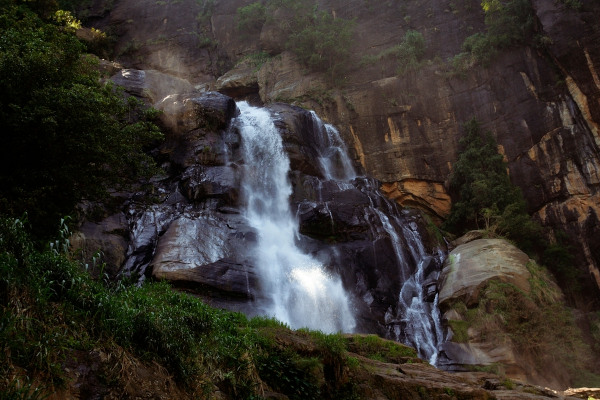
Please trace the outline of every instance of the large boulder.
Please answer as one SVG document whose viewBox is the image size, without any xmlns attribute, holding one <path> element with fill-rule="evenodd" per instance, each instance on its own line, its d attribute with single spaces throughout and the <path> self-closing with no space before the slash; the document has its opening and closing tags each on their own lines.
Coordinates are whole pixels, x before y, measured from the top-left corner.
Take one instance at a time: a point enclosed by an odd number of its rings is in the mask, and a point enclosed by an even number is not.
<svg viewBox="0 0 600 400">
<path fill-rule="evenodd" d="M 233 99 L 217 92 L 207 92 L 192 94 L 178 94 L 167 96 L 156 104 L 156 108 L 162 111 L 161 120 L 167 131 L 165 144 L 161 148 L 161 152 L 169 157 L 170 161 L 184 168 L 196 165 L 224 165 L 228 155 L 226 151 L 227 144 L 234 144 L 239 143 L 239 136 L 232 132 L 226 132 L 232 120 L 239 111 Z"/>
<path fill-rule="evenodd" d="M 441 284 L 439 294 L 439 301 L 440 305 L 461 299 L 468 305 L 478 302 L 479 291 L 491 280 L 495 279 L 512 284 L 526 292 L 530 291 L 528 279 L 532 276 L 527 268 L 527 264 L 530 260 L 526 254 L 503 239 L 479 239 L 460 245 L 450 253 L 444 265 L 440 278 Z"/>
<path fill-rule="evenodd" d="M 477 369 L 492 370 L 510 378 L 558 388 L 568 386 L 589 361 L 580 333 L 576 327 L 571 311 L 565 307 L 562 293 L 545 269 L 539 266 L 525 254 L 507 241 L 502 239 L 483 239 L 467 240 L 479 236 L 478 232 L 457 240 L 460 244 L 450 254 L 444 265 L 440 278 L 439 301 L 447 331 L 446 340 L 441 347 L 440 366 L 445 369 L 462 371 Z"/>
</svg>

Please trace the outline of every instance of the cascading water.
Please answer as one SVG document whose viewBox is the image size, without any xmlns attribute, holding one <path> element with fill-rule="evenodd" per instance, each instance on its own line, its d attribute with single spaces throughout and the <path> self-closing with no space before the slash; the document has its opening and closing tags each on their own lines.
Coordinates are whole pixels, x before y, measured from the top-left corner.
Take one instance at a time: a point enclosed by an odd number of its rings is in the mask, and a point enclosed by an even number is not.
<svg viewBox="0 0 600 400">
<path fill-rule="evenodd" d="M 426 302 L 425 283 L 425 270 L 431 261 L 431 256 L 427 255 L 417 232 L 397 222 L 396 226 L 400 227 L 403 235 L 406 239 L 411 256 L 417 263 L 416 271 L 404 281 L 398 297 L 398 306 L 395 314 L 391 312 L 386 313 L 386 324 L 396 340 L 409 344 L 416 349 L 420 357 L 426 359 L 434 366 L 437 362 L 439 346 L 443 337 L 437 294 L 436 294 L 433 302 Z M 387 217 L 382 219 L 385 230 L 396 231 Z M 396 254 L 400 264 L 404 259 L 401 249 L 395 246 Z"/>
<path fill-rule="evenodd" d="M 443 336 L 436 294 L 433 302 L 427 300 L 425 290 L 425 269 L 430 265 L 431 257 L 426 252 L 417 231 L 412 229 L 400 221 L 396 207 L 391 205 L 376 189 L 370 194 L 379 197 L 378 203 L 388 204 L 386 213 L 374 206 L 375 202 L 371 199 L 372 208 L 366 212 L 374 212 L 380 222 L 379 226 L 390 238 L 396 258 L 399 272 L 399 278 L 403 283 L 399 294 L 396 310 L 386 313 L 386 323 L 389 333 L 393 339 L 415 347 L 420 357 L 428 360 L 431 364 L 436 365 L 439 346 Z M 357 177 L 347 153 L 344 143 L 336 129 L 332 125 L 323 124 L 315 112 L 311 111 L 315 131 L 319 133 L 317 138 L 322 172 L 326 179 L 338 181 L 341 185 Z M 407 257 L 411 257 L 417 265 L 416 271 L 409 275 Z M 409 256 L 404 254 L 401 237 L 404 239 L 409 251 Z"/>
<path fill-rule="evenodd" d="M 323 265 L 309 255 L 302 252 L 296 244 L 298 225 L 290 210 L 289 200 L 292 191 L 288 176 L 290 164 L 282 144 L 282 140 L 268 112 L 243 102 L 238 104 L 241 114 L 236 120 L 242 139 L 242 149 L 244 164 L 242 178 L 242 195 L 245 201 L 245 214 L 249 224 L 258 232 L 258 241 L 254 255 L 261 283 L 261 290 L 269 297 L 264 311 L 294 328 L 307 327 L 325 332 L 352 332 L 356 323 L 350 309 L 350 303 L 339 278 L 328 273 Z"/>
<path fill-rule="evenodd" d="M 348 156 L 346 147 L 339 133 L 335 127 L 329 124 L 324 124 L 314 111 L 310 111 L 313 123 L 313 128 L 318 134 L 316 138 L 319 142 L 315 144 L 320 154 L 319 160 L 325 179 L 330 180 L 342 181 L 347 182 L 356 177 L 356 173 L 352 165 L 352 162 Z"/>
</svg>

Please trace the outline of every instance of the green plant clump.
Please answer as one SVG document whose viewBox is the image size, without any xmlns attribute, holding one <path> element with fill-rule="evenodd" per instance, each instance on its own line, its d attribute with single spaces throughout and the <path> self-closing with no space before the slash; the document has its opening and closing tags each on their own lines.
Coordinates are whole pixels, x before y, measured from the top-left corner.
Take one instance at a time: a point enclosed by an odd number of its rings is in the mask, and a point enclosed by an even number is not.
<svg viewBox="0 0 600 400">
<path fill-rule="evenodd" d="M 74 351 L 101 351 L 116 359 L 123 351 L 145 360 L 152 360 L 168 370 L 183 387 L 205 398 L 215 386 L 233 398 L 258 398 L 261 382 L 266 382 L 292 399 L 352 398 L 354 390 L 343 381 L 348 363 L 345 338 L 338 334 L 329 335 L 316 331 L 306 331 L 293 334 L 285 324 L 270 318 L 259 317 L 248 320 L 243 314 L 214 309 L 194 297 L 175 291 L 165 282 L 149 282 L 139 287 L 122 282 L 111 282 L 92 279 L 80 264 L 70 259 L 68 242 L 69 232 L 63 223 L 60 237 L 44 250 L 37 250 L 26 231 L 22 220 L 0 219 L 0 335 L 0 392 L 12 393 L 13 398 L 24 391 L 47 394 L 65 385 L 67 375 L 63 367 L 65 361 L 71 359 Z M 303 343 L 308 339 L 315 351 L 302 352 L 277 343 L 275 336 L 300 337 Z M 106 373 L 109 386 L 123 384 L 114 373 Z M 336 395 L 343 392 L 348 394 L 341 397 Z"/>
<path fill-rule="evenodd" d="M 476 119 L 472 119 L 464 125 L 466 133 L 460 140 L 461 151 L 450 176 L 450 192 L 453 199 L 451 211 L 444 225 L 444 229 L 456 234 L 462 234 L 468 230 L 484 228 L 490 233 L 503 235 L 515 241 L 522 249 L 531 250 L 540 238 L 541 232 L 539 225 L 534 223 L 526 211 L 526 205 L 521 192 L 517 186 L 511 183 L 503 156 L 499 154 L 496 142 L 489 132 L 482 134 L 479 123 Z"/>
<path fill-rule="evenodd" d="M 331 14 L 324 12 L 318 12 L 311 16 L 303 29 L 290 33 L 286 46 L 295 53 L 303 64 L 314 70 L 326 72 L 332 81 L 336 81 L 346 66 L 349 56 L 355 22 L 339 18 L 334 18 Z"/>
<path fill-rule="evenodd" d="M 511 0 L 507 1 L 495 0 L 483 0 L 481 3 L 485 16 L 486 31 L 469 36 L 463 43 L 463 52 L 454 57 L 451 62 L 454 73 L 462 74 L 472 66 L 477 63 L 487 67 L 500 50 L 515 45 L 532 42 L 534 29 L 534 12 L 529 0 Z"/>
<path fill-rule="evenodd" d="M 395 57 L 398 61 L 397 74 L 403 75 L 410 71 L 418 69 L 422 65 L 423 57 L 425 53 L 426 47 L 425 41 L 423 36 L 420 32 L 412 30 L 408 30 L 405 34 L 401 43 L 397 45 L 384 50 L 375 55 L 365 56 L 361 59 L 361 64 L 366 65 L 372 64 L 388 57 Z"/>
<path fill-rule="evenodd" d="M 571 384 L 589 385 L 596 377 L 590 370 L 589 348 L 584 342 L 571 312 L 564 304 L 561 291 L 545 269 L 534 262 L 530 262 L 527 267 L 531 274 L 530 283 L 531 290 L 527 293 L 511 284 L 495 280 L 488 283 L 481 291 L 478 304 L 473 305 L 469 308 L 459 301 L 451 307 L 462 316 L 463 321 L 449 321 L 455 335 L 452 341 L 459 342 L 465 341 L 463 335 L 470 327 L 475 336 L 472 340 L 500 343 L 508 341 L 514 345 L 519 355 L 527 359 L 537 359 L 536 367 L 540 372 L 554 368 L 562 374 L 564 380 Z M 501 373 L 502 368 L 498 368 L 495 373 Z"/>
<path fill-rule="evenodd" d="M 61 216 L 71 213 L 77 203 L 84 199 L 93 200 L 103 198 L 109 189 L 115 189 L 144 177 L 148 177 L 156 171 L 153 161 L 144 151 L 162 136 L 153 121 L 157 116 L 156 110 L 145 110 L 135 98 L 124 100 L 122 94 L 111 85 L 102 84 L 93 57 L 82 56 L 83 46 L 74 35 L 73 21 L 62 12 L 43 9 L 49 16 L 45 18 L 26 7 L 18 0 L 9 0 L 0 17 L 0 121 L 2 121 L 0 157 L 0 210 L 7 215 L 20 215 L 26 211 L 39 232 L 49 234 Z"/>
<path fill-rule="evenodd" d="M 237 22 L 238 30 L 247 34 L 257 34 L 266 22 L 276 22 L 280 32 L 281 44 L 291 51 L 298 57 L 299 61 L 311 70 L 326 73 L 332 83 L 338 83 L 349 59 L 355 25 L 354 21 L 336 17 L 327 12 L 319 11 L 315 2 L 311 0 L 294 1 L 290 0 L 269 0 L 265 2 L 255 2 L 237 9 Z"/>
</svg>

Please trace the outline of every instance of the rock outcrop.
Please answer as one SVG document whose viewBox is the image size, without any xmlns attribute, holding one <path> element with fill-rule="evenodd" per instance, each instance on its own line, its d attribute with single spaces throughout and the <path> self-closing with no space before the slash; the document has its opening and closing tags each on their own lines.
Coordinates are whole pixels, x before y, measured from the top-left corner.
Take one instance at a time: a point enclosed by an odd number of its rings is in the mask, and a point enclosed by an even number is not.
<svg viewBox="0 0 600 400">
<path fill-rule="evenodd" d="M 526 254 L 502 239 L 480 239 L 460 245 L 449 254 L 447 261 L 440 277 L 441 282 L 439 294 L 439 301 L 441 305 L 447 304 L 456 301 L 462 301 L 468 306 L 478 302 L 480 290 L 493 278 L 513 285 L 525 292 L 529 292 L 529 280 L 531 276 L 526 266 L 530 259 Z"/>
<path fill-rule="evenodd" d="M 574 365 L 587 362 L 587 355 L 580 349 L 583 344 L 580 334 L 576 332 L 572 312 L 564 308 L 562 294 L 544 270 L 540 268 L 524 253 L 503 239 L 476 239 L 459 245 L 451 252 L 444 265 L 440 278 L 439 300 L 444 320 L 448 327 L 448 341 L 442 345 L 442 365 L 449 370 L 471 370 L 478 368 L 494 370 L 514 379 L 557 387 L 569 385 L 573 376 L 578 376 Z M 555 346 L 563 346 L 560 351 Z"/>
</svg>

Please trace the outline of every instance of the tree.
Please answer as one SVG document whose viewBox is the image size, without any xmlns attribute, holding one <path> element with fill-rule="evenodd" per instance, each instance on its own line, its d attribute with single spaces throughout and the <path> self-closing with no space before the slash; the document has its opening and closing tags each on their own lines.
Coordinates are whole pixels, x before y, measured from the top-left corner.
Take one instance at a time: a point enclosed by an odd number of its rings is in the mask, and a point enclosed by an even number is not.
<svg viewBox="0 0 600 400">
<path fill-rule="evenodd" d="M 451 211 L 444 225 L 444 229 L 457 234 L 461 234 L 471 229 L 490 228 L 507 237 L 514 240 L 524 249 L 531 249 L 540 238 L 540 227 L 532 221 L 526 210 L 526 204 L 519 188 L 511 183 L 507 170 L 507 166 L 502 155 L 498 153 L 496 142 L 489 132 L 482 135 L 479 122 L 474 118 L 464 125 L 466 133 L 459 143 L 462 148 L 458 160 L 454 165 L 450 178 L 450 191 L 453 201 Z"/>
<path fill-rule="evenodd" d="M 303 25 L 302 29 L 292 32 L 288 38 L 287 47 L 296 54 L 302 63 L 314 70 L 327 72 L 330 76 L 331 80 L 335 81 L 346 66 L 349 57 L 355 23 L 354 21 L 340 18 L 335 18 L 327 12 L 315 12 L 305 23 L 301 24 L 297 22 L 296 25 Z"/>
<path fill-rule="evenodd" d="M 113 86 L 101 84 L 93 59 L 82 54 L 83 47 L 70 29 L 53 18 L 44 19 L 21 4 L 15 2 L 0 15 L 0 122 L 2 126 L 0 153 L 0 209 L 5 214 L 19 215 L 26 211 L 31 222 L 42 232 L 50 233 L 61 216 L 71 213 L 77 203 L 84 199 L 97 200 L 106 194 L 109 188 L 117 188 L 139 177 L 152 172 L 153 160 L 143 152 L 144 148 L 162 135 L 151 121 L 154 111 L 144 111 L 134 99 L 127 101 Z"/>
</svg>

